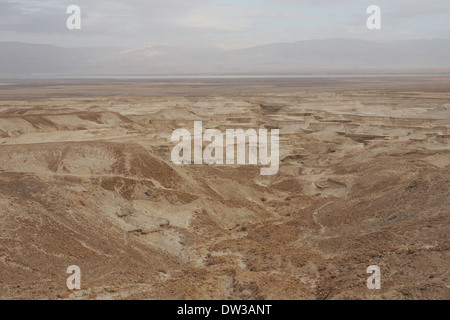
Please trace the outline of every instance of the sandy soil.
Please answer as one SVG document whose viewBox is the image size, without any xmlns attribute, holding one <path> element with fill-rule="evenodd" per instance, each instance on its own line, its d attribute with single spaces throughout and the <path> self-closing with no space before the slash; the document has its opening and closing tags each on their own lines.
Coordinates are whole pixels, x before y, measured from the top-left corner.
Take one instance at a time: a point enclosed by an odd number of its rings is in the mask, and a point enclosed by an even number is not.
<svg viewBox="0 0 450 320">
<path fill-rule="evenodd" d="M 0 88 L 0 299 L 443 299 L 450 282 L 450 79 L 445 77 L 425 78 L 396 78 L 343 79 L 131 81 L 0 81 L 11 84 Z M 202 120 L 205 128 L 280 128 L 280 172 L 274 176 L 260 176 L 259 166 L 175 166 L 170 160 L 172 131 L 179 128 L 192 129 L 195 120 Z M 82 290 L 71 292 L 66 289 L 66 268 L 78 264 L 82 273 Z M 371 264 L 381 267 L 382 289 L 373 291 L 366 288 L 366 270 Z"/>
</svg>

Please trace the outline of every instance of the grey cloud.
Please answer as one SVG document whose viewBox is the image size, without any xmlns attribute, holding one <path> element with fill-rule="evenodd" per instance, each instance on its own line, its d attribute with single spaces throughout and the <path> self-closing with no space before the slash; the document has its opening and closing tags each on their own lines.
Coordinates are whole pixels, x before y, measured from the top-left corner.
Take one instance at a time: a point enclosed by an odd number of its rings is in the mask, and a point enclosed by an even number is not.
<svg viewBox="0 0 450 320">
<path fill-rule="evenodd" d="M 365 37 L 364 29 L 359 34 L 352 31 L 363 29 L 366 17 L 364 7 L 375 2 L 371 0 L 260 0 L 259 5 L 233 2 L 228 5 L 224 0 L 219 4 L 213 0 L 170 1 L 166 0 L 41 0 L 8 0 L 0 2 L 0 39 L 23 41 L 31 38 L 65 46 L 79 46 L 93 44 L 101 46 L 125 46 L 132 47 L 156 43 L 209 45 L 222 44 L 261 44 L 265 42 L 290 41 L 315 38 L 354 37 Z M 431 16 L 450 15 L 450 2 L 439 0 L 376 0 L 382 9 L 385 20 L 391 24 L 389 31 L 381 34 L 380 39 L 401 38 L 405 31 L 400 28 L 410 25 L 414 19 L 422 23 Z M 72 4 L 80 5 L 82 12 L 82 30 L 75 32 L 68 31 L 64 24 L 67 18 L 66 7 Z M 428 36 L 434 34 L 445 34 L 446 27 L 437 26 L 425 26 L 423 31 L 418 37 Z M 327 19 L 334 9 L 341 17 L 336 26 Z M 318 12 L 318 16 L 301 16 L 308 8 Z M 355 13 L 355 7 L 362 8 L 361 14 Z M 324 15 L 319 15 L 323 9 Z"/>
</svg>

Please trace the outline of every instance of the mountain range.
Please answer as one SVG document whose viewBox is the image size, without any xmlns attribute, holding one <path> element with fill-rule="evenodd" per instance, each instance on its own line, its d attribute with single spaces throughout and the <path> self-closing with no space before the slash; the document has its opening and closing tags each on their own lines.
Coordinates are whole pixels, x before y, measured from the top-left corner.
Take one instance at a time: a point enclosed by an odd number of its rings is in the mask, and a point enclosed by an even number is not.
<svg viewBox="0 0 450 320">
<path fill-rule="evenodd" d="M 65 48 L 49 45 L 14 42 L 0 42 L 0 75 L 59 74 L 196 74 L 272 73 L 283 74 L 310 72 L 326 72 L 332 70 L 347 70 L 353 72 L 360 70 L 415 70 L 432 69 L 438 71 L 450 68 L 450 40 L 411 40 L 384 42 L 373 42 L 361 40 L 332 39 L 330 40 L 313 40 L 290 43 L 277 43 L 235 50 L 227 50 L 216 47 L 189 47 L 169 45 L 154 45 L 131 49 L 118 47 L 100 48 Z"/>
</svg>

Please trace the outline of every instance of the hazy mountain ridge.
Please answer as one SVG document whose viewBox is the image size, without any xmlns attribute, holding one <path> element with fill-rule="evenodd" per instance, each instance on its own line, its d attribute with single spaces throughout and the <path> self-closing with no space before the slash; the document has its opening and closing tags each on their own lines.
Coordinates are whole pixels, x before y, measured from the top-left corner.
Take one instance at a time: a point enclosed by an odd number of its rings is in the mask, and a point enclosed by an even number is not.
<svg viewBox="0 0 450 320">
<path fill-rule="evenodd" d="M 32 44 L 16 42 L 0 42 L 0 74 L 54 74 L 77 73 L 91 73 L 95 64 L 95 60 L 114 53 L 124 48 L 63 48 L 51 45 Z"/>
<path fill-rule="evenodd" d="M 65 48 L 49 45 L 42 45 L 13 42 L 0 42 L 0 74 L 92 74 L 143 73 L 150 74 L 173 73 L 189 73 L 282 72 L 292 72 L 305 70 L 342 69 L 369 69 L 398 68 L 410 69 L 439 68 L 450 68 L 450 40 L 414 40 L 379 43 L 360 40 L 332 39 L 334 40 L 314 40 L 291 43 L 278 43 L 237 50 L 226 50 L 215 47 L 193 47 L 189 48 L 178 46 L 156 45 L 133 49 L 113 48 Z"/>
</svg>

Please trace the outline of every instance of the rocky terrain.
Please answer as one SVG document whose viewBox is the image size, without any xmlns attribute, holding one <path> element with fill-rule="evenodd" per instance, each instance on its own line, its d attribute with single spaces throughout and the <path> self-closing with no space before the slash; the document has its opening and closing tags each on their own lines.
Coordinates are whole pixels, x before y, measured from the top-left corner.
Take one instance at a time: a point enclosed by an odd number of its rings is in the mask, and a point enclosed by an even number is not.
<svg viewBox="0 0 450 320">
<path fill-rule="evenodd" d="M 0 299 L 444 299 L 450 273 L 450 78 L 358 79 L 262 81 L 189 82 L 85 83 L 13 83 L 0 88 Z M 205 128 L 224 130 L 231 128 L 280 128 L 280 170 L 276 176 L 261 176 L 259 166 L 174 165 L 169 157 L 175 144 L 170 141 L 173 130 L 181 128 L 192 130 L 194 121 L 202 120 Z M 66 288 L 66 268 L 77 264 L 81 269 L 82 290 L 70 291 Z M 368 290 L 366 268 L 377 264 L 381 270 L 382 290 Z"/>
</svg>

